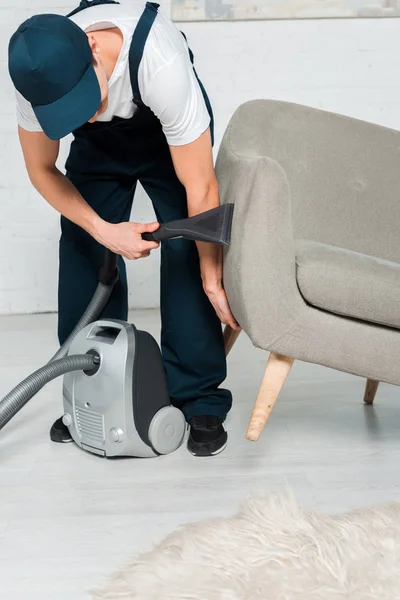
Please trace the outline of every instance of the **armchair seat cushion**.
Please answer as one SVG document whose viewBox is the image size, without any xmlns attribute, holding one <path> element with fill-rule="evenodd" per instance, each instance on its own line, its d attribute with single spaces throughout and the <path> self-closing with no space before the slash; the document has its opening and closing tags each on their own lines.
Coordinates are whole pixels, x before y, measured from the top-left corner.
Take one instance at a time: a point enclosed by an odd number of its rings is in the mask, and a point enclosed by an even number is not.
<svg viewBox="0 0 400 600">
<path fill-rule="evenodd" d="M 297 283 L 301 294 L 306 302 L 312 306 L 334 314 L 391 327 L 400 328 L 400 264 L 325 244 L 304 240 L 297 240 L 295 244 Z"/>
</svg>

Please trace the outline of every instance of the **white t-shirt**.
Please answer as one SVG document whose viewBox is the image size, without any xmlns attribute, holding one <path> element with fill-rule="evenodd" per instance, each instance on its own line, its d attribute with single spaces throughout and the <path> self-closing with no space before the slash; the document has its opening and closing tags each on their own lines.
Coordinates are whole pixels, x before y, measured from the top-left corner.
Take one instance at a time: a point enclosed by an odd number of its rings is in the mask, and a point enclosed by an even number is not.
<svg viewBox="0 0 400 600">
<path fill-rule="evenodd" d="M 196 140 L 210 125 L 210 117 L 201 90 L 188 55 L 188 46 L 183 36 L 172 21 L 159 12 L 150 31 L 139 68 L 138 79 L 139 88 L 143 103 L 150 108 L 160 121 L 168 143 L 172 146 L 184 145 Z M 107 111 L 98 117 L 98 121 L 110 121 L 113 117 L 130 118 L 138 108 L 132 101 L 132 90 L 129 69 L 129 51 L 133 33 L 144 7 L 133 6 L 127 7 L 120 4 L 106 4 L 91 7 L 70 17 L 77 25 L 87 32 L 113 27 L 117 27 L 122 31 L 124 41 L 117 63 L 109 82 L 109 95 Z M 17 90 L 17 122 L 23 129 L 36 132 L 42 131 L 29 102 Z"/>
</svg>

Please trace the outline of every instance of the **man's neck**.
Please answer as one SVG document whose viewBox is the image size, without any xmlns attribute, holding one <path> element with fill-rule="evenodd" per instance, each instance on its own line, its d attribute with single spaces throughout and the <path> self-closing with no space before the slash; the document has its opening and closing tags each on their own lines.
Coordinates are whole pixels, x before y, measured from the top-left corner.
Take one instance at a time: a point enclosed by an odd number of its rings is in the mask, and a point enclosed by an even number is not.
<svg viewBox="0 0 400 600">
<path fill-rule="evenodd" d="M 102 63 L 108 80 L 110 79 L 115 68 L 123 43 L 123 34 L 119 28 L 114 28 L 110 29 L 107 29 L 94 32 L 93 34 L 97 41 L 101 49 L 102 57 Z"/>
</svg>

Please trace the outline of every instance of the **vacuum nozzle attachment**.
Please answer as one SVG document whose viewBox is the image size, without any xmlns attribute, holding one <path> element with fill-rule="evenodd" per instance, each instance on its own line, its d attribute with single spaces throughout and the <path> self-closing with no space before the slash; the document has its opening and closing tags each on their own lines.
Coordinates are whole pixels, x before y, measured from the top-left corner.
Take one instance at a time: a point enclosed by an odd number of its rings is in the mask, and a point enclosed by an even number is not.
<svg viewBox="0 0 400 600">
<path fill-rule="evenodd" d="M 189 218 L 173 221 L 163 224 L 154 232 L 147 232 L 142 234 L 142 238 L 147 241 L 161 241 L 169 239 L 182 237 L 193 241 L 208 242 L 220 245 L 228 245 L 230 241 L 234 204 L 228 203 Z"/>
</svg>

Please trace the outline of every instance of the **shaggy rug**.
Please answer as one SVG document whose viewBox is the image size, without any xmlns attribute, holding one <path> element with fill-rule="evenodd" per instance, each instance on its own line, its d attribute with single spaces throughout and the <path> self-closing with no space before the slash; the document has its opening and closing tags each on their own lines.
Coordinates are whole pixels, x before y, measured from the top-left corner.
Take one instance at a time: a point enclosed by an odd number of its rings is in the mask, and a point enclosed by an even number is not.
<svg viewBox="0 0 400 600">
<path fill-rule="evenodd" d="M 104 587 L 94 592 L 93 600 L 343 600 L 400 600 L 400 503 L 394 503 L 357 510 L 338 516 L 328 516 L 300 508 L 290 490 L 249 500 L 234 518 L 218 518 L 185 526 L 167 538 L 151 552 L 135 559 L 109 578 Z"/>
</svg>

